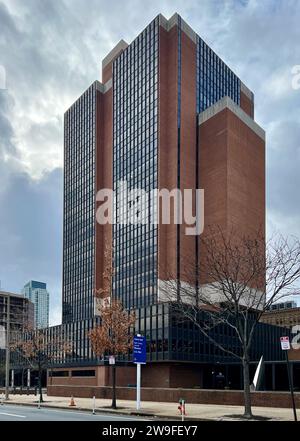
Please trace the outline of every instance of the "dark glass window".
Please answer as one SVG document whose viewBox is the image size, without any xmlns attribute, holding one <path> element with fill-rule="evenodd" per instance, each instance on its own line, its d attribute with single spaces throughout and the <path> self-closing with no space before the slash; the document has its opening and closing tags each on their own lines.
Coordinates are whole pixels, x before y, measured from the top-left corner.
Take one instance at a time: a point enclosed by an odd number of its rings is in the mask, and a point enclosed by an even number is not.
<svg viewBox="0 0 300 441">
<path fill-rule="evenodd" d="M 113 116 L 114 120 L 113 147 L 113 175 L 114 191 L 118 189 L 120 181 L 127 182 L 128 193 L 133 189 L 145 190 L 149 196 L 151 190 L 157 188 L 158 86 L 158 19 L 155 19 L 113 63 L 113 99 L 114 109 Z M 113 228 L 114 262 L 115 271 L 113 283 L 114 294 L 120 299 L 125 307 L 137 308 L 146 306 L 155 302 L 157 293 L 157 226 L 151 222 L 150 202 L 148 205 L 138 194 L 128 194 L 126 199 L 117 193 L 115 200 L 115 217 L 116 223 Z M 121 224 L 122 218 L 127 212 L 126 206 L 140 219 L 140 223 L 132 224 Z"/>
<path fill-rule="evenodd" d="M 50 377 L 67 377 L 69 376 L 69 372 L 68 370 L 65 370 L 61 371 L 50 371 L 49 374 Z"/>
<path fill-rule="evenodd" d="M 72 378 L 73 377 L 94 377 L 96 374 L 95 370 L 73 370 L 75 371 L 71 371 Z"/>
<path fill-rule="evenodd" d="M 68 322 L 93 317 L 94 255 L 95 214 L 94 209 L 95 155 L 96 105 L 97 83 L 96 81 L 71 107 L 65 114 L 64 133 L 64 220 L 63 243 L 63 322 Z"/>
</svg>

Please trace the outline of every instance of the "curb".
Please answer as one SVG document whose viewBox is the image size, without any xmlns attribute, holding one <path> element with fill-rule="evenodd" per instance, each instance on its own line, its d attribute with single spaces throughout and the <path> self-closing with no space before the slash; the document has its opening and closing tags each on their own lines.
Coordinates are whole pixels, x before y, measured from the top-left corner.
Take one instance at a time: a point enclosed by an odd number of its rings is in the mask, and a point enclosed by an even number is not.
<svg viewBox="0 0 300 441">
<path fill-rule="evenodd" d="M 95 414 L 104 413 L 110 414 L 114 414 L 128 416 L 132 416 L 147 417 L 155 419 L 164 419 L 172 421 L 182 421 L 180 416 L 164 415 L 160 415 L 150 412 L 142 412 L 142 411 L 110 409 L 98 407 L 95 410 Z M 93 409 L 84 407 L 64 407 L 57 405 L 50 405 L 46 403 L 41 403 L 40 407 L 41 409 L 45 408 L 68 411 L 82 411 L 92 413 Z M 16 402 L 10 401 L 8 402 L 4 402 L 4 405 L 8 405 L 25 406 L 37 408 L 39 403 Z M 185 416 L 184 421 L 216 421 L 215 419 L 199 418 Z M 1 410 L 1 404 L 0 407 Z"/>
<path fill-rule="evenodd" d="M 161 421 L 165 420 L 170 421 L 182 421 L 181 416 L 177 415 L 176 416 L 168 415 L 159 415 L 151 412 L 147 412 L 131 410 L 122 410 L 97 407 L 95 410 L 95 414 L 107 414 L 125 416 L 136 416 L 157 419 Z M 189 421 L 215 422 L 222 421 L 246 421 L 243 419 L 235 419 L 229 416 L 224 416 L 213 418 L 200 418 L 185 416 L 183 423 Z M 92 413 L 93 409 L 84 407 L 64 407 L 57 405 L 50 405 L 46 403 L 41 403 L 40 409 L 46 408 L 51 409 L 66 411 L 81 411 L 89 413 Z M 7 405 L 25 406 L 37 408 L 39 403 L 26 403 L 9 401 L 2 404 Z M 275 419 L 271 419 L 268 421 L 279 421 L 281 420 Z M 0 409 L 2 407 L 0 403 Z"/>
</svg>

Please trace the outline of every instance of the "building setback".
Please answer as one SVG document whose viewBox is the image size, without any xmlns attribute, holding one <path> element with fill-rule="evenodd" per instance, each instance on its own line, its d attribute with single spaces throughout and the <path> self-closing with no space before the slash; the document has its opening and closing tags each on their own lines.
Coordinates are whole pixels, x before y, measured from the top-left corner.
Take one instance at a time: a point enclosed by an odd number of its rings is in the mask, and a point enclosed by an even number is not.
<svg viewBox="0 0 300 441">
<path fill-rule="evenodd" d="M 63 330 L 73 336 L 73 354 L 51 369 L 50 385 L 108 385 L 110 381 L 107 363 L 94 358 L 86 333 L 95 322 L 94 289 L 103 288 L 104 250 L 106 245 L 112 245 L 114 266 L 113 295 L 120 299 L 126 308 L 134 309 L 136 314 L 136 331 L 146 336 L 148 364 L 143 368 L 143 385 L 156 387 L 211 386 L 211 369 L 217 362 L 226 368 L 226 381 L 236 388 L 241 386 L 240 367 L 231 357 L 214 346 L 191 324 L 180 324 L 174 317 L 171 305 L 162 301 L 161 285 L 170 275 L 184 282 L 186 255 L 192 255 L 195 263 L 201 261 L 199 237 L 185 235 L 185 225 L 161 224 L 98 225 L 95 214 L 101 203 L 94 201 L 97 191 L 105 188 L 117 190 L 120 181 L 126 181 L 129 189 L 191 189 L 202 188 L 205 192 L 204 235 L 210 226 L 219 226 L 225 235 L 233 228 L 246 235 L 265 234 L 265 133 L 254 120 L 254 95 L 238 77 L 188 25 L 179 15 L 175 14 L 168 20 L 159 14 L 130 45 L 121 40 L 102 62 L 102 82 L 95 81 L 65 114 L 64 143 L 64 167 L 63 312 Z M 252 360 L 257 362 L 262 354 L 268 362 L 282 360 L 279 343 L 280 329 L 259 323 L 252 353 Z M 129 359 L 118 360 L 124 367 L 118 379 L 120 385 L 135 383 L 135 373 Z M 229 344 L 235 343 L 229 329 L 221 326 L 212 331 Z M 114 207 L 114 215 L 117 222 L 124 211 L 124 200 L 117 194 Z M 48 329 L 53 336 L 60 332 L 60 326 Z M 138 200 L 130 200 L 131 205 L 139 207 Z M 148 220 L 146 209 L 139 214 Z M 199 283 L 209 283 L 205 278 Z"/>
</svg>

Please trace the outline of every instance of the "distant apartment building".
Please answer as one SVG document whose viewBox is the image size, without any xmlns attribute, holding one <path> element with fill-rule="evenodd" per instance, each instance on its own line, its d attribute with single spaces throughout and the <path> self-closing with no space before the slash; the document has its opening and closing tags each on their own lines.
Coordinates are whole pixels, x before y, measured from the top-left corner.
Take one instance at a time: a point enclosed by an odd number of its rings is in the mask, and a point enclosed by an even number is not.
<svg viewBox="0 0 300 441">
<path fill-rule="evenodd" d="M 5 370 L 4 368 L 6 360 L 7 334 L 7 330 L 9 330 L 10 341 L 17 339 L 21 332 L 25 331 L 27 327 L 31 329 L 34 324 L 34 305 L 29 299 L 25 298 L 21 294 L 17 294 L 0 290 L 0 387 L 5 384 Z M 17 362 L 16 353 L 10 355 L 11 366 Z M 14 384 L 14 369 L 10 371 L 11 385 Z"/>
<path fill-rule="evenodd" d="M 0 291 L 0 349 L 5 349 L 5 333 L 8 320 L 10 324 L 11 333 L 15 332 L 13 331 L 19 332 L 27 327 L 32 327 L 34 323 L 34 306 L 32 302 L 28 299 L 23 297 L 22 295 L 4 291 Z"/>
<path fill-rule="evenodd" d="M 287 301 L 272 305 L 271 308 L 262 315 L 261 321 L 265 323 L 278 326 L 292 329 L 295 325 L 300 325 L 300 307 L 297 307 L 297 303 L 293 301 Z"/>
<path fill-rule="evenodd" d="M 26 284 L 22 290 L 22 294 L 34 304 L 34 318 L 35 328 L 39 329 L 49 327 L 49 292 L 47 291 L 47 287 L 46 283 L 32 280 Z"/>
</svg>

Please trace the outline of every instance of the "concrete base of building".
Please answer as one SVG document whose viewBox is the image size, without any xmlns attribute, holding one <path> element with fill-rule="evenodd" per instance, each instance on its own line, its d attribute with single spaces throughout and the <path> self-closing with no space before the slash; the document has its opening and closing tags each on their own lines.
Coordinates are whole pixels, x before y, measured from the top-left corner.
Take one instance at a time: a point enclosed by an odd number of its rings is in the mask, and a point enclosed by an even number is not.
<svg viewBox="0 0 300 441">
<path fill-rule="evenodd" d="M 142 401 L 167 402 L 177 403 L 181 397 L 188 403 L 193 404 L 242 405 L 244 402 L 243 391 L 223 390 L 183 389 L 184 388 L 142 388 L 141 393 L 141 397 Z M 68 397 L 72 396 L 80 398 L 91 398 L 94 396 L 98 398 L 110 399 L 112 395 L 112 387 L 72 386 L 58 386 L 48 386 L 47 391 L 47 396 L 57 396 Z M 287 392 L 271 392 L 251 392 L 252 406 L 264 407 L 291 408 L 291 395 Z M 134 387 L 130 388 L 126 387 L 117 387 L 117 399 L 122 400 L 136 400 L 136 390 Z M 296 408 L 300 408 L 300 393 L 295 393 Z"/>
</svg>

